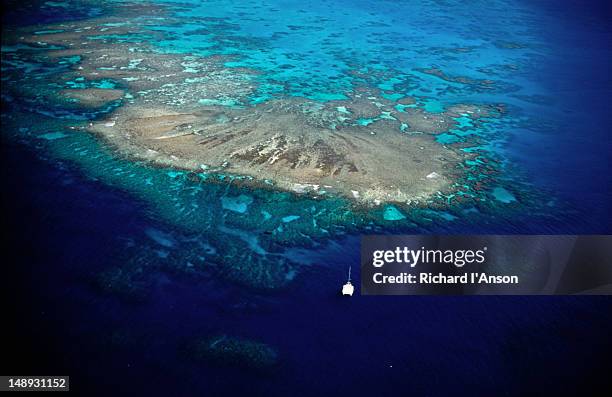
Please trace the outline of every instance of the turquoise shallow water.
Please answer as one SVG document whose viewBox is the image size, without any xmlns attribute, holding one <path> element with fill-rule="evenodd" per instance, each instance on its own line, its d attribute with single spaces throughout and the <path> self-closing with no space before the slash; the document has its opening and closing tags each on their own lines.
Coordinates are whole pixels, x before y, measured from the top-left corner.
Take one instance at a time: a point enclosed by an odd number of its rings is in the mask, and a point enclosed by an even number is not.
<svg viewBox="0 0 612 397">
<path fill-rule="evenodd" d="M 246 66 L 265 71 L 265 78 L 283 83 L 282 91 L 290 95 L 305 95 L 324 100 L 343 95 L 353 81 L 345 71 L 362 67 L 371 67 L 386 75 L 378 83 L 379 88 L 403 94 L 421 96 L 423 106 L 434 112 L 442 110 L 444 105 L 460 101 L 492 101 L 504 99 L 504 103 L 522 103 L 508 94 L 519 91 L 523 95 L 546 94 L 537 82 L 520 73 L 513 73 L 509 67 L 525 68 L 546 54 L 547 49 L 538 32 L 537 22 L 523 17 L 524 9 L 501 2 L 474 13 L 472 7 L 450 3 L 443 12 L 427 2 L 396 4 L 392 2 L 318 2 L 308 8 L 300 2 L 283 2 L 278 4 L 209 2 L 179 2 L 186 5 L 177 14 L 185 19 L 184 25 L 170 27 L 171 37 L 158 43 L 169 51 L 190 52 L 206 55 L 223 53 L 240 56 L 228 65 Z M 473 86 L 442 79 L 419 71 L 433 67 L 438 68 L 451 77 L 466 76 L 475 80 Z M 475 81 L 493 79 L 498 86 L 486 90 Z"/>
</svg>

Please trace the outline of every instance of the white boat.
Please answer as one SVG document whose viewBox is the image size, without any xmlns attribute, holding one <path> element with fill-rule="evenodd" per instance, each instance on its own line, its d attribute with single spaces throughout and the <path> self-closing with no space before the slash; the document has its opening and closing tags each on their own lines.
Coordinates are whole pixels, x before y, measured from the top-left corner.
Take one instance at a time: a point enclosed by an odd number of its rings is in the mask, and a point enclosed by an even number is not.
<svg viewBox="0 0 612 397">
<path fill-rule="evenodd" d="M 347 283 L 343 285 L 342 290 L 342 295 L 345 296 L 352 296 L 354 292 L 354 287 L 351 282 L 350 276 L 351 272 L 351 267 L 349 267 L 349 270 L 348 279 Z"/>
</svg>

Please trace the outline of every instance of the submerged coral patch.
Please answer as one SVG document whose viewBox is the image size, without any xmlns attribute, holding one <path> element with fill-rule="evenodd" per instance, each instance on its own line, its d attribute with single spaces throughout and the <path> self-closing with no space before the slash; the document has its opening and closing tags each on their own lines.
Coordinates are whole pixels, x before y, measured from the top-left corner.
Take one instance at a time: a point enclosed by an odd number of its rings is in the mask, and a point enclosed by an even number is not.
<svg viewBox="0 0 612 397">
<path fill-rule="evenodd" d="M 193 343 L 191 349 L 191 353 L 194 358 L 201 360 L 224 364 L 231 366 L 240 367 L 258 370 L 269 370 L 277 364 L 278 360 L 278 353 L 271 347 L 263 343 L 251 340 L 234 337 L 223 334 L 199 340 Z"/>
<path fill-rule="evenodd" d="M 247 211 L 248 207 L 253 201 L 252 197 L 244 195 L 242 195 L 235 197 L 229 197 L 225 196 L 221 198 L 222 206 L 224 209 L 232 211 L 239 213 L 244 213 Z"/>
</svg>

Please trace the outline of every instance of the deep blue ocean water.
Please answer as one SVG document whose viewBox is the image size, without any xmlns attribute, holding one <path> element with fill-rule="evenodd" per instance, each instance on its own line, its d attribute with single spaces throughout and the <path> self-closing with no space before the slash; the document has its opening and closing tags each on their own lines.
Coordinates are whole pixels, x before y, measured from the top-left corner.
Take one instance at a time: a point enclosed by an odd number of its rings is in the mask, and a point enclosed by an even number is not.
<svg viewBox="0 0 612 397">
<path fill-rule="evenodd" d="M 608 360 L 608 339 L 612 331 L 612 303 L 608 297 L 358 297 L 341 299 L 335 294 L 349 264 L 358 269 L 359 237 L 351 236 L 335 241 L 331 249 L 312 250 L 302 254 L 316 264 L 299 274 L 289 290 L 265 293 L 250 290 L 205 274 L 194 276 L 157 271 L 146 303 L 128 302 L 101 292 L 92 284 L 91 275 L 124 261 L 127 247 L 149 246 L 146 230 L 155 229 L 180 237 L 182 227 L 138 189 L 99 176 L 82 163 L 63 158 L 44 146 L 19 143 L 2 136 L 3 217 L 10 235 L 4 249 L 8 271 L 5 277 L 8 309 L 17 326 L 8 331 L 25 344 L 14 347 L 12 372 L 71 374 L 74 390 L 95 394 L 204 395 L 242 394 L 257 395 L 470 395 L 580 394 L 609 380 L 602 375 Z M 228 16 L 230 26 L 239 25 L 239 34 L 217 30 L 217 36 L 226 35 L 224 51 L 241 54 L 241 64 L 268 70 L 275 80 L 287 79 L 291 91 L 321 99 L 336 96 L 349 81 L 333 65 L 345 59 L 342 50 L 355 50 L 346 56 L 391 66 L 404 73 L 434 64 L 450 74 L 483 78 L 487 74 L 477 70 L 512 60 L 529 66 L 527 72 L 496 76 L 509 86 L 493 94 L 447 90 L 447 84 L 417 73 L 409 88 L 433 108 L 459 100 L 508 103 L 518 117 L 500 130 L 500 147 L 517 173 L 558 200 L 567 201 L 574 214 L 554 220 L 517 220 L 517 225 L 460 223 L 431 229 L 455 232 L 610 233 L 611 192 L 609 128 L 611 124 L 610 101 L 611 40 L 610 10 L 602 4 L 488 2 L 464 3 L 320 2 L 308 5 L 288 1 L 256 7 L 254 3 L 198 2 L 185 10 L 186 31 L 193 16 Z M 213 333 L 227 333 L 266 342 L 279 351 L 280 363 L 272 373 L 263 375 L 236 368 L 197 363 L 185 357 L 179 348 L 191 338 Z M 267 38 L 289 25 L 310 27 L 270 43 L 267 51 L 246 46 L 238 37 L 246 35 Z M 44 22 L 87 16 L 87 9 L 74 15 L 49 6 L 31 14 L 21 23 Z M 484 46 L 468 57 L 431 56 L 427 49 L 448 44 Z M 529 44 L 511 55 L 490 44 L 497 40 Z M 195 50 L 205 54 L 219 37 L 201 37 Z M 160 44 L 175 51 L 194 45 L 177 38 Z M 324 49 L 316 56 L 283 58 L 283 52 L 306 54 L 314 48 Z M 326 28 L 340 34 L 322 47 Z M 295 69 L 276 69 L 276 65 L 295 62 Z M 294 87 L 290 83 L 307 78 L 309 84 Z"/>
</svg>

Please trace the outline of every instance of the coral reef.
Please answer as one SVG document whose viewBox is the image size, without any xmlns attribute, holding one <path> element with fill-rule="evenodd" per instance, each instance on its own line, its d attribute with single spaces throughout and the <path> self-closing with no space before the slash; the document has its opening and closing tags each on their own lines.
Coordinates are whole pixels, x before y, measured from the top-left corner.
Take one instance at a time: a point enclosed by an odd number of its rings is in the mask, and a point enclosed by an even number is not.
<svg viewBox="0 0 612 397">
<path fill-rule="evenodd" d="M 194 358 L 205 361 L 209 361 L 226 365 L 262 371 L 266 371 L 271 369 L 278 363 L 278 354 L 274 349 L 264 343 L 230 336 L 223 334 L 202 339 L 193 343 L 192 352 Z"/>
</svg>

